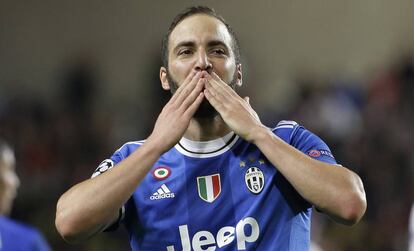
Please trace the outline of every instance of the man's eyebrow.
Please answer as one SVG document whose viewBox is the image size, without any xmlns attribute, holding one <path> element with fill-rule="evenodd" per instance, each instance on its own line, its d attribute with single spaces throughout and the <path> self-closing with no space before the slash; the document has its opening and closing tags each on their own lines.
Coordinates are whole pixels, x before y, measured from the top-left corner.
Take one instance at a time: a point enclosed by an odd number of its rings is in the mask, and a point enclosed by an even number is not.
<svg viewBox="0 0 414 251">
<path fill-rule="evenodd" d="M 195 47 L 196 45 L 197 44 L 193 41 L 181 41 L 183 42 L 179 42 L 174 48 L 173 51 L 176 52 L 177 50 L 178 49 L 184 47 Z M 219 40 L 212 40 L 207 43 L 207 45 L 208 47 L 221 46 L 225 47 L 228 51 L 230 49 L 223 41 Z"/>
<path fill-rule="evenodd" d="M 210 41 L 206 44 L 210 47 L 212 47 L 220 45 L 226 47 L 224 48 L 228 48 L 228 47 L 223 41 L 219 40 L 214 40 Z"/>
<path fill-rule="evenodd" d="M 174 48 L 173 51 L 175 51 L 179 48 L 184 47 L 193 47 L 195 46 L 195 42 L 193 41 L 181 41 L 183 42 L 179 42 Z"/>
</svg>

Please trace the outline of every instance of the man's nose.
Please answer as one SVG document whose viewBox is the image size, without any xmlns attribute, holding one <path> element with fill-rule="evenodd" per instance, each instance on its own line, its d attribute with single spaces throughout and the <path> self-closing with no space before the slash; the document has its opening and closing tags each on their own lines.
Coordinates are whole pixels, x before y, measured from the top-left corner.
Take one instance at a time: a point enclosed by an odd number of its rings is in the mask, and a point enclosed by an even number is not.
<svg viewBox="0 0 414 251">
<path fill-rule="evenodd" d="M 207 54 L 204 50 L 200 50 L 198 53 L 195 65 L 195 70 L 199 71 L 203 71 L 204 70 L 211 74 L 212 70 L 212 64 Z"/>
</svg>

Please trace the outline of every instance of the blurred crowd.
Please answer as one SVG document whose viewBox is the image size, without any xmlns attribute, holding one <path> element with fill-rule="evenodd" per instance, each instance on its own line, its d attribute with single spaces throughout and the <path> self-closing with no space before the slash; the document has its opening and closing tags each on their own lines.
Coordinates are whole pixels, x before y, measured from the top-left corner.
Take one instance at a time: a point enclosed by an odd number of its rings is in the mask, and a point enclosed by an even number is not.
<svg viewBox="0 0 414 251">
<path fill-rule="evenodd" d="M 58 83 L 60 85 L 58 93 L 54 93 L 48 102 L 39 97 L 30 95 L 22 90 L 9 91 L 7 96 L 2 94 L 0 104 L 0 137 L 10 143 L 15 151 L 17 162 L 17 172 L 21 180 L 21 184 L 11 217 L 31 224 L 40 229 L 48 240 L 53 250 L 85 250 L 128 250 L 129 246 L 126 236 L 121 242 L 117 235 L 105 235 L 84 244 L 73 246 L 66 244 L 57 232 L 54 223 L 56 204 L 60 195 L 75 184 L 90 177 L 95 168 L 102 160 L 107 158 L 115 148 L 112 141 L 111 120 L 99 100 L 99 76 L 94 68 L 95 64 L 87 57 L 79 57 L 62 73 Z"/>
<path fill-rule="evenodd" d="M 380 70 L 373 72 L 367 80 L 351 80 L 344 78 L 320 79 L 302 77 L 297 80 L 300 92 L 296 104 L 286 116 L 291 117 L 307 127 L 326 141 L 335 155 L 337 162 L 352 169 L 360 175 L 364 183 L 368 203 L 368 207 L 362 222 L 351 228 L 338 225 L 323 218 L 317 216 L 314 237 L 324 250 L 331 251 L 392 251 L 407 250 L 408 234 L 408 221 L 411 205 L 414 200 L 414 133 L 413 129 L 414 115 L 414 58 L 410 55 L 404 55 L 391 65 Z"/>
<path fill-rule="evenodd" d="M 411 205 L 414 200 L 414 132 L 412 128 L 414 120 L 414 58 L 410 55 L 404 55 L 396 62 L 371 73 L 367 79 L 348 79 L 342 76 L 330 78 L 305 74 L 296 76 L 295 83 L 298 87 L 294 102 L 284 113 L 265 117 L 264 121 L 282 119 L 295 120 L 317 134 L 327 142 L 339 163 L 352 169 L 360 175 L 364 182 L 368 203 L 368 209 L 362 221 L 354 227 L 340 226 L 315 212 L 312 239 L 323 251 L 395 251 L 406 250 L 408 245 L 408 219 Z M 105 106 L 99 95 L 99 79 L 89 59 L 81 58 L 72 64 L 62 76 L 59 91 L 48 101 L 30 95 L 19 89 L 0 94 L 0 137 L 9 142 L 15 149 L 17 161 L 17 170 L 22 183 L 11 217 L 32 224 L 41 230 L 54 250 L 129 250 L 127 237 L 120 231 L 110 234 L 105 233 L 84 244 L 73 246 L 66 244 L 58 235 L 54 225 L 55 208 L 58 197 L 71 186 L 89 177 L 96 166 L 122 144 L 122 140 L 116 138 L 116 129 L 107 113 L 113 112 Z M 140 123 L 132 126 L 150 128 L 154 118 L 142 118 Z M 130 135 L 130 140 L 142 139 L 146 135 Z M 159 102 L 154 106 L 161 107 L 163 102 Z"/>
</svg>

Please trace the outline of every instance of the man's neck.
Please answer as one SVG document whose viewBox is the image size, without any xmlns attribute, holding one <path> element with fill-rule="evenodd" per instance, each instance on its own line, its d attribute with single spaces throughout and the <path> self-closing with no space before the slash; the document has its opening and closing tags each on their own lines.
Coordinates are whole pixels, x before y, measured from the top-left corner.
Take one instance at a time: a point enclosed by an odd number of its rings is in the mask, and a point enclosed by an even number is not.
<svg viewBox="0 0 414 251">
<path fill-rule="evenodd" d="M 190 140 L 197 141 L 207 141 L 216 139 L 224 136 L 230 132 L 231 130 L 227 125 L 222 119 L 221 116 L 218 115 L 213 118 L 199 119 L 201 118 L 192 118 L 189 126 L 187 130 L 184 135 L 184 137 Z"/>
</svg>

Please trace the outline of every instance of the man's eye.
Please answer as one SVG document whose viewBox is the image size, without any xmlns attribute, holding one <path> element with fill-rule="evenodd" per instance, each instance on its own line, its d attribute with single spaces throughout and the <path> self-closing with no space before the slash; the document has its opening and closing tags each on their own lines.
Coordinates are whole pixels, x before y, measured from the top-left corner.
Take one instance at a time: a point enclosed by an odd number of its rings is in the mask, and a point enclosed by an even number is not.
<svg viewBox="0 0 414 251">
<path fill-rule="evenodd" d="M 215 54 L 219 54 L 220 55 L 225 54 L 225 51 L 222 49 L 221 49 L 217 48 L 219 49 L 214 49 L 211 51 Z"/>
<path fill-rule="evenodd" d="M 178 54 L 181 55 L 188 55 L 192 54 L 192 51 L 188 49 L 182 49 L 184 50 L 180 50 Z"/>
</svg>

